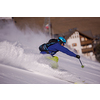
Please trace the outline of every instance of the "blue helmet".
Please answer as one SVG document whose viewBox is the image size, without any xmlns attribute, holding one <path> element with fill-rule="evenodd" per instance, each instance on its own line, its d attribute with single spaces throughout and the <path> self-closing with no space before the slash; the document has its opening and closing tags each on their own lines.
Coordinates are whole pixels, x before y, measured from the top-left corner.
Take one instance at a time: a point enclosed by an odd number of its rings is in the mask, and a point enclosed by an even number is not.
<svg viewBox="0 0 100 100">
<path fill-rule="evenodd" d="M 60 44 L 63 43 L 65 44 L 66 42 L 65 38 L 61 37 L 60 38 L 59 36 L 58 41 Z"/>
</svg>

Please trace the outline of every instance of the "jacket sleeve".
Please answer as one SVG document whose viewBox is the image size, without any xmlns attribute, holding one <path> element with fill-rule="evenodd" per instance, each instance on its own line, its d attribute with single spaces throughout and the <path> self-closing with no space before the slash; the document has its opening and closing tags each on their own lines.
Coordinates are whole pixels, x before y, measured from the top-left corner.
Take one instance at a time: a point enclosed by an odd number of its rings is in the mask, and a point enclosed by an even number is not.
<svg viewBox="0 0 100 100">
<path fill-rule="evenodd" d="M 58 50 L 70 56 L 76 57 L 76 54 L 64 47 L 60 45 L 59 45 L 55 48 Z"/>
</svg>

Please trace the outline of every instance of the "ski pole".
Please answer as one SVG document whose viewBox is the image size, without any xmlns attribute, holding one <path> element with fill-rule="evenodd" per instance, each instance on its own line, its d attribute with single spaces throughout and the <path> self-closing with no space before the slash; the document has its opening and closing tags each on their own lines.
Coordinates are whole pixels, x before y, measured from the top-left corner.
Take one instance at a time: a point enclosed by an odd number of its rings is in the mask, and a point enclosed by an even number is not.
<svg viewBox="0 0 100 100">
<path fill-rule="evenodd" d="M 81 64 L 81 67 L 84 68 L 84 67 L 80 59 L 79 60 Z"/>
</svg>

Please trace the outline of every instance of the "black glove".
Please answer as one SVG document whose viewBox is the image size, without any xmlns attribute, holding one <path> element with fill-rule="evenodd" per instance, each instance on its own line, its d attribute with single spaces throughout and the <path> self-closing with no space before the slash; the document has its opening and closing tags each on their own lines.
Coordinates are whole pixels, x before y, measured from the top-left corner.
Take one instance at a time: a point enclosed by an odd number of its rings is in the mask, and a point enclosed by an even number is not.
<svg viewBox="0 0 100 100">
<path fill-rule="evenodd" d="M 76 55 L 76 58 L 80 59 L 80 56 L 78 55 Z"/>
</svg>

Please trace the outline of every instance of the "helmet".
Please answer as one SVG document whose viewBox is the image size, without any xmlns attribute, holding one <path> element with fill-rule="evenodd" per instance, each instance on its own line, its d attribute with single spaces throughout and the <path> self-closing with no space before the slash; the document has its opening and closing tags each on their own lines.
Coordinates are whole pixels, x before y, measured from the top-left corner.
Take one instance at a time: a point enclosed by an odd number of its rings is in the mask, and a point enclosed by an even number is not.
<svg viewBox="0 0 100 100">
<path fill-rule="evenodd" d="M 65 45 L 66 41 L 65 38 L 61 37 L 60 38 L 59 36 L 58 41 L 60 44 L 64 43 Z"/>
</svg>

